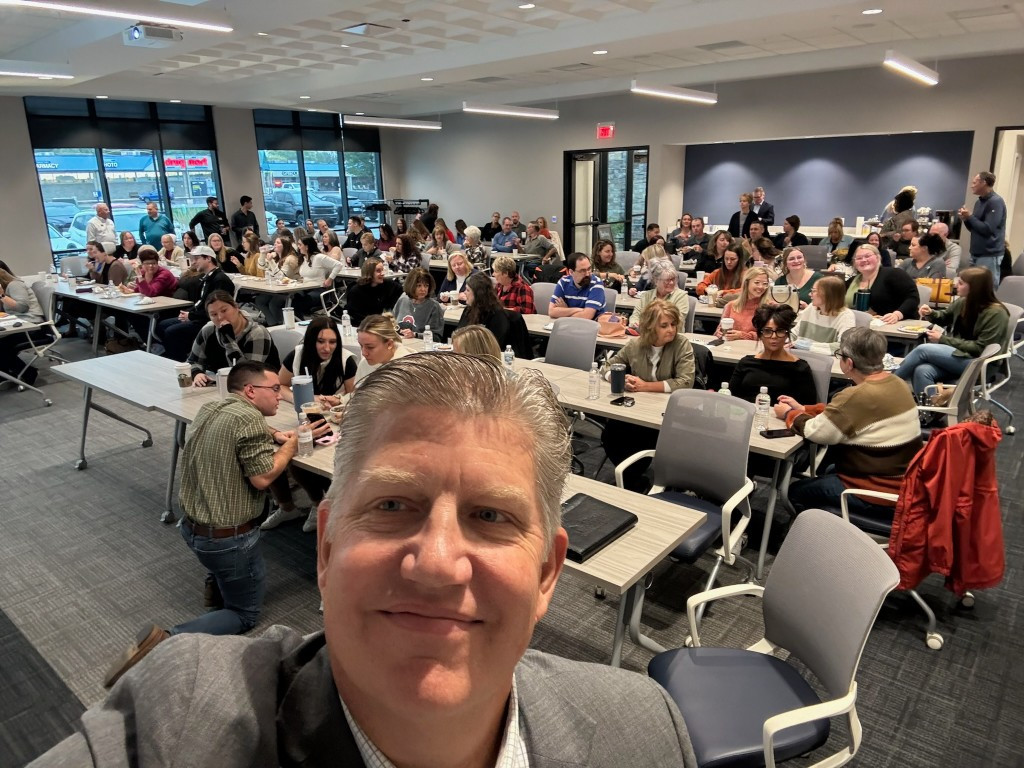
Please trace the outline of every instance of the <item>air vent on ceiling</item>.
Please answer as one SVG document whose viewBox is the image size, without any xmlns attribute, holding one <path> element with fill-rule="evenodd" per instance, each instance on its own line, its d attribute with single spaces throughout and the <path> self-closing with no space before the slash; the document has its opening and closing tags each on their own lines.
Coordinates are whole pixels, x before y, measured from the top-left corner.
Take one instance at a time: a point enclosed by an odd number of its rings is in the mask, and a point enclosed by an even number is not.
<svg viewBox="0 0 1024 768">
<path fill-rule="evenodd" d="M 508 81 L 510 78 L 505 77 L 491 76 L 485 76 L 487 77 L 474 78 L 469 81 L 484 84 L 489 84 Z"/>
<path fill-rule="evenodd" d="M 393 95 L 390 93 L 376 92 L 378 93 L 373 93 L 361 95 L 360 98 L 363 99 L 373 100 L 374 99 L 384 99 L 388 98 Z"/>
<path fill-rule="evenodd" d="M 571 72 L 582 71 L 594 68 L 594 65 L 583 63 L 579 63 L 577 64 L 568 65 L 552 68 L 556 71 Z"/>
<path fill-rule="evenodd" d="M 999 6 L 951 11 L 949 14 L 951 18 L 958 20 L 980 18 L 1003 15 L 1012 11 L 1009 5 L 999 5 Z"/>
<path fill-rule="evenodd" d="M 373 36 L 383 34 L 393 30 L 393 28 L 382 25 L 371 23 L 360 23 L 341 30 L 347 33 L 364 36 Z"/>
<path fill-rule="evenodd" d="M 695 46 L 699 49 L 709 52 L 715 52 L 739 48 L 745 48 L 749 46 L 746 43 L 735 40 L 725 41 L 703 45 Z"/>
</svg>

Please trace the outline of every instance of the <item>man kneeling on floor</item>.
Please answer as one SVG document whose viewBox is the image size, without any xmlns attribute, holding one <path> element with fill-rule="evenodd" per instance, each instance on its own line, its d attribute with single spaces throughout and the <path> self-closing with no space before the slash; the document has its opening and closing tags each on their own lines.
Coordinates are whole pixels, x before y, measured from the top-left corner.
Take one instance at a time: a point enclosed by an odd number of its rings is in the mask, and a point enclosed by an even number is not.
<svg viewBox="0 0 1024 768">
<path fill-rule="evenodd" d="M 566 421 L 548 383 L 530 370 L 508 378 L 497 361 L 452 353 L 428 353 L 398 359 L 369 376 L 350 402 L 336 450 L 333 485 L 318 511 L 318 580 L 324 603 L 324 631 L 306 638 L 293 630 L 274 626 L 261 638 L 222 638 L 183 633 L 163 643 L 114 687 L 106 702 L 82 715 L 82 729 L 42 758 L 36 765 L 167 764 L 201 766 L 549 766 L 696 765 L 689 738 L 675 705 L 657 685 L 642 675 L 526 650 L 535 625 L 546 611 L 564 560 L 568 536 L 559 524 L 561 492 L 571 459 Z"/>
</svg>

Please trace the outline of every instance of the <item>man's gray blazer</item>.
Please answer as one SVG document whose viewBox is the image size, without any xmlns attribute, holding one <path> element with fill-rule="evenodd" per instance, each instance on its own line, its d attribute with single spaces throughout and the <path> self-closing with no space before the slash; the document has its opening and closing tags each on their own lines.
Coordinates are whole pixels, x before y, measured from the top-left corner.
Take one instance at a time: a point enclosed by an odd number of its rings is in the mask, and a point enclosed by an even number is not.
<svg viewBox="0 0 1024 768">
<path fill-rule="evenodd" d="M 305 639 L 289 628 L 273 627 L 260 638 L 223 637 L 183 633 L 164 642 L 114 686 L 105 702 L 83 713 L 81 729 L 34 762 L 30 768 L 91 766 L 114 768 L 133 766 L 180 766 L 190 768 L 232 768 L 236 766 L 350 766 L 361 768 L 364 764 L 344 716 L 329 664 L 323 632 Z M 686 728 L 674 704 L 657 684 L 641 675 L 604 666 L 576 662 L 529 650 L 516 668 L 522 732 L 532 768 L 651 766 L 697 766 Z"/>
</svg>

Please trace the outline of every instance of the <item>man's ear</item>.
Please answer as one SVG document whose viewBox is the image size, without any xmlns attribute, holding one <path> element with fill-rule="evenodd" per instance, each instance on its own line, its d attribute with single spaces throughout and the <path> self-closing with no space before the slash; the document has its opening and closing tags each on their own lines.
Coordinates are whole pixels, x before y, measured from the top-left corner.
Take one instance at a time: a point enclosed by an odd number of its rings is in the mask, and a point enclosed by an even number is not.
<svg viewBox="0 0 1024 768">
<path fill-rule="evenodd" d="M 331 538 L 328 534 L 328 523 L 331 509 L 329 501 L 325 498 L 319 504 L 317 510 L 317 575 L 318 585 L 322 593 L 325 587 L 327 568 L 330 561 L 331 551 Z"/>
</svg>

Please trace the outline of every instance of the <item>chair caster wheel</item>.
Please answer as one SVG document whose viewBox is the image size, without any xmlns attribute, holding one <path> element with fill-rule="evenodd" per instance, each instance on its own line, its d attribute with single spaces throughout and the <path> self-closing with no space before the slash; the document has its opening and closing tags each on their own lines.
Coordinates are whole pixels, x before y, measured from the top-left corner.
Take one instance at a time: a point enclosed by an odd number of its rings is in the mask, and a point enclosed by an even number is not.
<svg viewBox="0 0 1024 768">
<path fill-rule="evenodd" d="M 694 647 L 692 636 L 688 635 L 685 640 L 684 642 L 684 646 L 690 648 Z"/>
<path fill-rule="evenodd" d="M 962 608 L 967 609 L 973 609 L 975 605 L 975 597 L 971 592 L 966 592 L 960 600 L 959 604 Z"/>
<path fill-rule="evenodd" d="M 176 517 L 174 513 L 170 510 L 165 510 L 161 515 L 159 519 L 161 523 L 168 524 L 172 524 L 176 522 Z"/>
<path fill-rule="evenodd" d="M 147 438 L 142 442 L 141 447 L 146 448 L 150 447 L 154 444 L 151 438 Z"/>
<path fill-rule="evenodd" d="M 1011 425 L 1006 427 L 1006 431 L 1005 429 L 1006 434 L 1012 435 L 1015 434 L 1015 427 Z"/>
<path fill-rule="evenodd" d="M 44 399 L 44 407 L 48 407 L 52 406 L 52 400 L 48 399 Z"/>
<path fill-rule="evenodd" d="M 928 633 L 926 636 L 926 643 L 929 649 L 934 650 L 941 650 L 944 642 L 943 637 L 937 633 Z"/>
<path fill-rule="evenodd" d="M 75 464 L 75 468 L 80 471 L 87 469 L 88 463 L 87 465 L 87 460 L 83 459 L 79 459 Z"/>
</svg>

